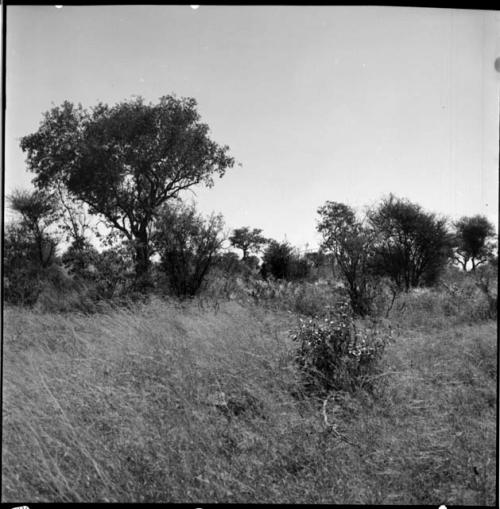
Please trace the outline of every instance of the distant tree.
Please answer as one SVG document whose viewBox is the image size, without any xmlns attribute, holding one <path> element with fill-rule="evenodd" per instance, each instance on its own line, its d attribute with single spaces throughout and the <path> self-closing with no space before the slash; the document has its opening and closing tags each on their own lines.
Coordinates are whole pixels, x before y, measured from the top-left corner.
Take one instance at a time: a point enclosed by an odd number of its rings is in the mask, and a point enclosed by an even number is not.
<svg viewBox="0 0 500 509">
<path fill-rule="evenodd" d="M 101 103 L 88 111 L 67 101 L 45 113 L 38 131 L 22 138 L 21 147 L 27 154 L 28 168 L 36 174 L 33 182 L 41 189 L 53 190 L 59 185 L 64 186 L 71 196 L 87 204 L 90 213 L 101 215 L 109 226 L 120 232 L 132 244 L 135 254 L 135 271 L 138 278 L 146 277 L 150 265 L 151 247 L 151 227 L 163 204 L 177 196 L 179 192 L 201 183 L 211 187 L 214 175 L 223 176 L 226 170 L 234 165 L 234 159 L 228 156 L 228 146 L 220 146 L 209 138 L 209 127 L 201 122 L 195 99 L 163 96 L 156 105 L 144 103 L 142 98 L 120 103 L 112 107 Z"/>
<path fill-rule="evenodd" d="M 254 255 L 249 255 L 251 256 L 247 256 L 247 257 L 244 263 L 245 263 L 245 267 L 250 271 L 250 274 L 254 271 L 258 270 L 260 263 L 260 261 L 258 257 Z"/>
<path fill-rule="evenodd" d="M 241 249 L 243 254 L 242 259 L 247 261 L 249 254 L 261 252 L 262 247 L 269 241 L 262 235 L 262 229 L 251 229 L 248 227 L 242 227 L 234 230 L 232 235 L 229 238 L 232 246 L 238 249 Z"/>
<path fill-rule="evenodd" d="M 261 273 L 264 278 L 271 276 L 277 279 L 285 279 L 291 281 L 304 279 L 309 276 L 311 266 L 305 258 L 300 256 L 296 249 L 287 242 L 279 242 L 274 240 L 270 240 L 263 255 L 263 260 L 261 269 Z"/>
<path fill-rule="evenodd" d="M 31 263 L 38 265 L 42 269 L 48 267 L 54 262 L 57 244 L 56 240 L 49 230 L 57 221 L 60 216 L 57 199 L 51 194 L 41 191 L 35 191 L 15 190 L 7 199 L 9 205 L 12 210 L 19 214 L 20 218 L 20 229 L 31 247 L 32 255 Z"/>
<path fill-rule="evenodd" d="M 187 205 L 178 203 L 174 205 L 165 205 L 155 224 L 155 232 L 153 236 L 154 245 L 160 256 L 160 266 L 167 277 L 170 290 L 179 297 L 193 297 L 200 289 L 210 269 L 214 264 L 216 256 L 224 240 L 222 236 L 223 220 L 221 215 L 212 215 L 206 219 L 197 213 L 194 205 Z"/>
<path fill-rule="evenodd" d="M 242 266 L 239 258 L 237 253 L 230 251 L 217 254 L 214 258 L 214 264 L 224 272 L 230 274 L 236 274 L 241 272 Z"/>
<path fill-rule="evenodd" d="M 292 260 L 289 271 L 289 279 L 294 280 L 302 280 L 306 279 L 310 277 L 313 264 L 305 257 L 296 252 Z"/>
<path fill-rule="evenodd" d="M 293 247 L 287 242 L 279 242 L 275 240 L 270 240 L 266 249 L 264 252 L 261 273 L 266 278 L 270 275 L 277 279 L 288 279 L 290 272 L 290 266 L 293 259 Z"/>
<path fill-rule="evenodd" d="M 317 224 L 317 230 L 323 237 L 321 247 L 324 251 L 333 255 L 340 274 L 346 285 L 353 311 L 358 315 L 365 316 L 371 312 L 371 307 L 373 280 L 371 269 L 374 237 L 373 233 L 357 219 L 355 211 L 350 207 L 342 203 L 327 201 L 325 205 L 317 209 L 320 218 Z"/>
<path fill-rule="evenodd" d="M 327 277 L 335 275 L 335 259 L 334 255 L 330 252 L 328 253 L 321 249 L 320 250 L 306 253 L 305 257 L 312 265 L 316 278 Z"/>
<path fill-rule="evenodd" d="M 418 204 L 391 195 L 380 203 L 378 207 L 369 213 L 369 220 L 373 229 L 377 233 L 376 258 L 375 266 L 379 274 L 389 276 L 399 288 L 406 290 L 421 285 L 433 285 L 439 277 L 451 255 L 452 240 L 446 225 L 446 219 L 437 217 L 433 214 L 425 212 Z"/>
<path fill-rule="evenodd" d="M 495 236 L 495 231 L 494 227 L 485 216 L 477 215 L 470 217 L 463 217 L 454 224 L 455 228 L 455 259 L 462 267 L 466 272 L 468 263 L 470 260 L 472 269 L 475 273 L 477 267 L 490 259 L 493 255 L 494 247 L 493 240 Z"/>
</svg>

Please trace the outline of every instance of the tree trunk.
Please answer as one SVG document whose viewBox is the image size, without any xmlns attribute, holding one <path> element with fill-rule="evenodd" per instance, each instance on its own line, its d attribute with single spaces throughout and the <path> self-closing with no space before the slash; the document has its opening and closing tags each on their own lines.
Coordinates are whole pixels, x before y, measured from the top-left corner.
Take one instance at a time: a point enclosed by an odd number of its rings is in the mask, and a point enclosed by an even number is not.
<svg viewBox="0 0 500 509">
<path fill-rule="evenodd" d="M 147 286 L 149 282 L 150 254 L 148 237 L 146 232 L 141 232 L 141 234 L 135 238 L 136 243 L 135 248 L 135 266 L 136 282 L 141 284 L 141 286 Z"/>
</svg>

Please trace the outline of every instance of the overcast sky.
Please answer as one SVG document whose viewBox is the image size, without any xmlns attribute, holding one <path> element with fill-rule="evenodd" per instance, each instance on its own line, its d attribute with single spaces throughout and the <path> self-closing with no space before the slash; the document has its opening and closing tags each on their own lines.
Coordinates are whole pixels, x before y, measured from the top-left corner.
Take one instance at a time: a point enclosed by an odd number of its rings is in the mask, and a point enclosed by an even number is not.
<svg viewBox="0 0 500 509">
<path fill-rule="evenodd" d="M 500 52 L 500 13 L 495 11 L 386 7 L 312 7 L 202 6 L 195 10 L 187 6 L 144 6 L 7 6 L 7 29 L 6 194 L 15 188 L 29 187 L 32 175 L 26 172 L 25 157 L 19 147 L 19 138 L 37 130 L 43 112 L 67 100 L 90 107 L 101 101 L 113 104 L 138 94 L 155 103 L 161 95 L 193 96 L 214 140 L 230 146 L 232 155 L 243 165 L 232 169 L 210 189 L 196 188 L 196 200 L 202 212 L 222 212 L 229 228 L 244 226 L 263 228 L 265 235 L 301 246 L 316 247 L 319 238 L 315 231 L 317 208 L 327 200 L 340 201 L 359 208 L 373 204 L 389 192 L 422 204 L 425 209 L 453 217 L 481 213 L 498 223 L 498 143 L 500 75 L 493 65 Z"/>
</svg>

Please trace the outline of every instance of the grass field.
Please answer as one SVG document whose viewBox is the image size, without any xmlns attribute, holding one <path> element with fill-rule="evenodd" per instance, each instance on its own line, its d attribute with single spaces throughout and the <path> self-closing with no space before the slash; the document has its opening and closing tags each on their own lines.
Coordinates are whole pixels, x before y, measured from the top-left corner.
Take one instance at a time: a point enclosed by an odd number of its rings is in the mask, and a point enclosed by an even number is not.
<svg viewBox="0 0 500 509">
<path fill-rule="evenodd" d="M 433 319 L 430 310 L 427 319 L 398 319 L 373 392 L 339 393 L 325 402 L 301 396 L 301 388 L 288 331 L 297 324 L 295 314 L 227 300 L 216 306 L 154 300 L 131 311 L 125 309 L 94 315 L 41 313 L 9 307 L 4 310 L 2 502 L 237 502 L 367 504 L 438 504 L 495 505 L 496 488 L 497 323 L 493 319 L 473 322 Z M 336 432 L 325 425 L 325 411 Z"/>
</svg>

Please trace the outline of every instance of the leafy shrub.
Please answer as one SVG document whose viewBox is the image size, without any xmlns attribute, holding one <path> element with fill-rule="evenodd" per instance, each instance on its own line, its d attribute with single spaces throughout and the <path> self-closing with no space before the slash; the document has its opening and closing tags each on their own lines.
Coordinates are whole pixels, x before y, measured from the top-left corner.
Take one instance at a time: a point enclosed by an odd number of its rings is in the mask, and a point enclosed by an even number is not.
<svg viewBox="0 0 500 509">
<path fill-rule="evenodd" d="M 240 274 L 243 270 L 243 265 L 240 260 L 237 254 L 233 252 L 229 251 L 214 256 L 214 266 L 221 270 L 224 273 L 230 275 L 235 275 Z"/>
<path fill-rule="evenodd" d="M 330 310 L 329 315 L 320 321 L 315 319 L 301 320 L 298 328 L 291 332 L 292 339 L 299 343 L 295 358 L 304 378 L 304 386 L 311 392 L 322 393 L 332 390 L 342 390 L 353 391 L 362 386 L 369 389 L 368 377 L 376 371 L 378 363 L 385 349 L 386 339 L 378 331 L 376 327 L 359 330 L 355 326 L 351 310 L 347 303 L 342 303 L 336 311 Z"/>
<path fill-rule="evenodd" d="M 320 219 L 317 225 L 317 230 L 324 237 L 321 245 L 323 250 L 333 255 L 338 273 L 341 277 L 348 292 L 352 308 L 356 314 L 362 317 L 371 314 L 373 310 L 374 289 L 377 285 L 372 269 L 375 235 L 373 231 L 362 221 L 357 218 L 354 209 L 342 203 L 327 201 L 325 205 L 318 209 Z"/>
<path fill-rule="evenodd" d="M 153 239 L 154 245 L 160 256 L 160 266 L 167 277 L 169 290 L 178 297 L 193 297 L 199 292 L 209 271 L 214 266 L 214 258 L 221 246 L 223 240 L 221 236 L 223 225 L 222 215 L 212 215 L 206 219 L 197 213 L 194 205 L 185 205 L 180 203 L 172 206 L 164 207 L 156 223 L 156 229 Z"/>
<path fill-rule="evenodd" d="M 89 280 L 94 278 L 95 270 L 95 265 L 99 257 L 99 252 L 86 241 L 84 241 L 77 243 L 73 242 L 62 255 L 61 260 L 63 264 L 69 273 L 79 279 Z"/>
<path fill-rule="evenodd" d="M 312 265 L 306 258 L 296 255 L 292 259 L 289 269 L 289 279 L 293 281 L 300 280 L 308 279 L 311 273 Z"/>
<path fill-rule="evenodd" d="M 94 264 L 94 270 L 92 280 L 93 281 L 97 299 L 111 299 L 125 294 L 129 294 L 133 284 L 132 275 L 130 271 L 131 263 L 120 249 L 109 249 L 99 253 L 96 258 Z"/>
<path fill-rule="evenodd" d="M 80 247 L 70 246 L 62 256 L 62 260 L 67 271 L 80 286 L 85 294 L 93 301 L 115 299 L 130 293 L 133 289 L 133 280 L 131 271 L 132 263 L 130 253 L 126 246 L 115 246 L 100 252 L 88 244 Z"/>
<path fill-rule="evenodd" d="M 391 278 L 398 287 L 407 291 L 414 287 L 435 285 L 445 269 L 447 262 L 452 257 L 452 237 L 448 232 L 446 219 L 424 211 L 420 206 L 405 199 L 397 198 L 392 194 L 382 201 L 378 207 L 369 213 L 369 223 L 376 235 L 375 241 L 373 246 L 376 254 L 372 262 L 375 273 Z"/>
<path fill-rule="evenodd" d="M 14 223 L 6 226 L 4 238 L 4 256 L 3 260 L 4 288 L 4 295 L 5 301 L 14 304 L 30 306 L 36 302 L 42 290 L 48 268 L 57 262 L 54 256 L 55 244 L 49 236 L 41 236 L 36 243 L 24 224 Z"/>
<path fill-rule="evenodd" d="M 263 256 L 263 261 L 261 271 L 262 276 L 267 279 L 270 275 L 277 279 L 284 279 L 289 281 L 302 280 L 306 278 L 310 275 L 311 265 L 305 257 L 300 257 L 294 248 L 287 242 L 278 242 L 274 240 L 270 240 Z"/>
</svg>

